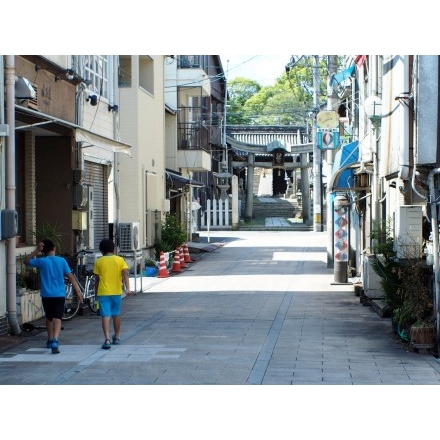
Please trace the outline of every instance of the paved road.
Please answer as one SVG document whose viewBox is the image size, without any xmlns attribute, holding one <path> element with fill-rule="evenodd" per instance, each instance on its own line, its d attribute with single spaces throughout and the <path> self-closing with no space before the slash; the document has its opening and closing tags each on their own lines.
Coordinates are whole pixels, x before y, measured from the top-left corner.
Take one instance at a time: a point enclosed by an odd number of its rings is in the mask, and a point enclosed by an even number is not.
<svg viewBox="0 0 440 440">
<path fill-rule="evenodd" d="M 44 331 L 35 331 L 17 338 L 17 343 L 4 346 L 0 354 L 0 384 L 147 384 L 156 385 L 173 384 L 288 385 L 335 384 L 339 385 L 388 384 L 440 384 L 440 365 L 436 357 L 410 352 L 393 334 L 389 319 L 381 318 L 370 309 L 361 304 L 351 285 L 333 285 L 333 270 L 326 267 L 325 232 L 214 232 L 210 231 L 211 252 L 205 254 L 180 274 L 161 279 L 149 279 L 144 285 L 145 292 L 123 299 L 122 344 L 105 351 L 100 348 L 103 341 L 99 318 L 86 312 L 63 324 L 59 355 L 53 355 L 45 347 L 46 335 Z"/>
<path fill-rule="evenodd" d="M 103 341 L 99 318 L 88 313 L 63 323 L 59 355 L 53 355 L 45 347 L 46 331 L 34 331 L 18 337 L 0 339 L 0 385 L 139 385 L 135 387 L 2 387 L 0 412 L 9 426 L 17 427 L 21 437 L 39 440 L 47 437 L 47 429 L 69 434 L 84 429 L 88 436 L 122 439 L 128 432 L 147 433 L 166 440 L 186 435 L 193 439 L 289 438 L 295 433 L 303 439 L 319 438 L 333 434 L 339 439 L 370 438 L 372 432 L 402 433 L 403 438 L 419 436 L 424 429 L 430 435 L 437 412 L 435 405 L 419 405 L 433 400 L 436 387 L 387 387 L 382 385 L 432 385 L 440 383 L 440 364 L 435 357 L 411 352 L 393 335 L 390 322 L 361 304 L 351 285 L 335 285 L 333 271 L 326 267 L 326 232 L 214 232 L 209 233 L 210 244 L 198 244 L 208 250 L 183 272 L 163 279 L 143 278 L 143 292 L 123 299 L 121 345 L 104 351 L 100 347 Z M 376 385 L 376 387 L 315 387 L 311 385 L 352 385 Z M 211 386 L 180 387 L 184 384 Z M 243 385 L 228 388 L 214 385 Z M 170 387 L 157 387 L 153 385 L 177 385 Z M 202 234 L 202 241 L 207 241 L 207 234 Z M 412 423 L 406 420 L 407 411 Z"/>
</svg>

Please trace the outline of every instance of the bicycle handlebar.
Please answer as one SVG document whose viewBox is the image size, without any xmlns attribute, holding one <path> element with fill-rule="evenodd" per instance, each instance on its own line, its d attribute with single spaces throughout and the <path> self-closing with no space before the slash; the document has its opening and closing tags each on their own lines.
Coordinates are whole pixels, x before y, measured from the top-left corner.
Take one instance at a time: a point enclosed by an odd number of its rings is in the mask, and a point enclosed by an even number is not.
<svg viewBox="0 0 440 440">
<path fill-rule="evenodd" d="M 75 256 L 78 256 L 82 253 L 89 254 L 93 254 L 94 252 L 89 250 L 83 249 L 81 249 L 81 250 L 77 252 Z"/>
</svg>

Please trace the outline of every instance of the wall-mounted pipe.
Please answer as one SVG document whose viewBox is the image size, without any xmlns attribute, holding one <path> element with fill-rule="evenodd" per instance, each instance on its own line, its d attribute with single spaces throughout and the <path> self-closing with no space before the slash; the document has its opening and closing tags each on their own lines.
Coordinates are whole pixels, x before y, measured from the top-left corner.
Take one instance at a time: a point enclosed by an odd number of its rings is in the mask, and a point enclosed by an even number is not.
<svg viewBox="0 0 440 440">
<path fill-rule="evenodd" d="M 439 302 L 440 298 L 439 285 L 439 235 L 437 215 L 437 205 L 435 195 L 435 191 L 434 176 L 440 173 L 440 168 L 436 168 L 431 170 L 428 176 L 429 195 L 431 207 L 431 219 L 433 242 L 433 266 L 434 282 L 435 296 L 436 332 L 437 350 L 439 353 L 440 345 L 440 313 Z"/>
<path fill-rule="evenodd" d="M 411 179 L 411 187 L 413 192 L 419 197 L 423 200 L 428 201 L 428 198 L 424 195 L 418 192 L 415 186 L 415 182 L 417 159 L 417 154 L 418 148 L 417 141 L 418 127 L 416 122 L 413 126 L 413 169 Z M 416 79 L 413 79 L 412 87 L 411 88 L 411 92 L 413 99 L 412 112 L 413 110 L 413 122 L 418 120 L 417 110 L 418 100 L 417 87 L 414 83 Z M 419 57 L 414 55 L 413 64 L 413 72 L 418 72 L 419 67 L 418 65 Z M 416 77 L 413 73 L 414 78 Z"/>
<path fill-rule="evenodd" d="M 399 127 L 400 131 L 400 139 L 401 139 L 399 151 L 399 161 L 400 169 L 398 173 L 398 177 L 403 180 L 407 180 L 409 175 L 409 108 L 405 105 L 400 105 L 400 111 L 402 114 L 402 122 Z M 402 87 L 404 92 L 408 91 L 409 85 L 409 56 L 402 56 L 403 70 L 403 82 Z"/>
<path fill-rule="evenodd" d="M 15 55 L 7 55 L 5 67 L 6 101 L 6 121 L 9 126 L 9 137 L 7 137 L 6 146 L 6 208 L 15 211 L 16 184 L 15 179 Z M 6 258 L 7 264 L 6 287 L 7 295 L 7 312 L 10 329 L 13 335 L 17 335 L 21 334 L 21 329 L 18 322 L 17 315 L 16 292 L 16 272 L 15 237 L 7 239 L 7 254 Z"/>
</svg>

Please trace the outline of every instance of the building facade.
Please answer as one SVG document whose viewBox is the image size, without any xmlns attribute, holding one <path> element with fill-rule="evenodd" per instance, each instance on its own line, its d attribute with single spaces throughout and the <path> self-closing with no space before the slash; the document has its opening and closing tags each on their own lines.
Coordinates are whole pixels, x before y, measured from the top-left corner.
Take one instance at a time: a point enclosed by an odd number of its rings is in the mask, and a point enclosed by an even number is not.
<svg viewBox="0 0 440 440">
<path fill-rule="evenodd" d="M 0 91 L 0 133 L 2 234 L 0 238 L 0 270 L 6 275 L 0 278 L 0 333 L 21 333 L 20 324 L 42 317 L 42 309 L 38 291 L 27 288 L 18 294 L 18 283 L 24 257 L 34 249 L 36 242 L 51 232 L 59 239 L 58 254 L 69 256 L 84 248 L 94 252 L 94 259 L 99 256 L 99 241 L 108 237 L 114 239 L 120 252 L 131 264 L 131 270 L 137 274 L 145 257 L 154 257 L 154 245 L 167 212 L 173 212 L 188 232 L 188 239 L 198 228 L 200 201 L 208 187 L 216 189 L 212 171 L 217 170 L 222 147 L 221 128 L 226 84 L 219 56 L 209 55 L 166 56 L 158 55 L 15 55 L 2 57 Z"/>
<path fill-rule="evenodd" d="M 19 323 L 40 317 L 42 312 L 38 292 L 29 287 L 23 294 L 17 295 L 17 278 L 25 269 L 21 261 L 35 248 L 36 241 L 46 237 L 57 239 L 57 253 L 70 255 L 84 247 L 97 252 L 100 240 L 110 235 L 111 224 L 116 220 L 109 209 L 116 198 L 110 182 L 116 168 L 114 164 L 118 154 L 130 154 L 130 145 L 119 141 L 118 122 L 110 108 L 117 95 L 117 83 L 114 79 L 115 64 L 112 56 L 86 55 L 40 56 L 36 55 L 13 55 L 2 57 L 2 75 L 5 80 L 1 92 L 3 98 L 1 111 L 8 132 L 2 138 L 1 201 L 2 215 L 9 230 L 2 229 L 0 263 L 5 277 L 1 277 L 0 318 L 5 324 L 0 331 L 20 332 Z"/>
</svg>

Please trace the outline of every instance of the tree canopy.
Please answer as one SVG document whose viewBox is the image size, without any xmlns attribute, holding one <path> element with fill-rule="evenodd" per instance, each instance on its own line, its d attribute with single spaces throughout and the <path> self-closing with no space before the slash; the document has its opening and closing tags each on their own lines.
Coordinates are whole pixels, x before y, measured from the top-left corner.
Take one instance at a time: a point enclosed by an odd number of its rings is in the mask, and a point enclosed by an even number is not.
<svg viewBox="0 0 440 440">
<path fill-rule="evenodd" d="M 240 77 L 228 81 L 227 125 L 299 125 L 306 126 L 309 118 L 309 114 L 313 109 L 313 71 L 311 63 L 306 60 L 296 65 L 281 75 L 272 86 L 262 86 L 256 81 Z M 319 72 L 321 77 L 319 96 L 326 97 L 327 73 L 325 61 L 321 61 Z"/>
</svg>

